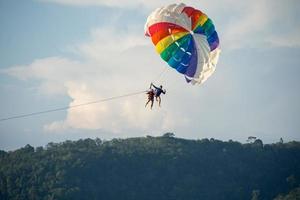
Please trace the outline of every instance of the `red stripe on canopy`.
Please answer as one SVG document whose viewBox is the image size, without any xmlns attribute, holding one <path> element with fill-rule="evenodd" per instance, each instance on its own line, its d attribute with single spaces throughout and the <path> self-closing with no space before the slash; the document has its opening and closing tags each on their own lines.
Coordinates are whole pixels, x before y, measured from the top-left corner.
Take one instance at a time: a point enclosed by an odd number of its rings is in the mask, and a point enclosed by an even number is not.
<svg viewBox="0 0 300 200">
<path fill-rule="evenodd" d="M 187 31 L 189 31 L 180 26 L 173 23 L 167 22 L 158 22 L 160 23 L 156 23 L 152 25 L 148 28 L 148 34 L 151 36 L 155 34 L 155 33 L 160 31 L 163 30 L 167 30 L 167 32 L 170 28 L 170 30 L 177 29 L 180 31 L 184 32 Z"/>
</svg>

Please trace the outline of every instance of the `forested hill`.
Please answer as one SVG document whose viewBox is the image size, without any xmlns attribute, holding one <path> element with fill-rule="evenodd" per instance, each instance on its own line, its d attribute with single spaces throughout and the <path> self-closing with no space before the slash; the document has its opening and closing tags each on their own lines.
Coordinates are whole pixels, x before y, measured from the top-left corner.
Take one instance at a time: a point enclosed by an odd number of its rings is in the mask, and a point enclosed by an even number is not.
<svg viewBox="0 0 300 200">
<path fill-rule="evenodd" d="M 0 151 L 0 199 L 63 199 L 136 200 L 244 200 L 299 199 L 300 169 L 300 142 L 279 143 L 263 145 L 261 140 L 246 144 L 232 141 L 224 142 L 212 139 L 190 140 L 175 138 L 170 134 L 160 137 L 153 137 L 122 139 L 114 139 L 110 141 L 105 141 L 88 139 L 76 141 L 68 141 L 56 144 L 51 142 L 45 147 L 34 148 L 29 145 L 12 152 Z"/>
</svg>

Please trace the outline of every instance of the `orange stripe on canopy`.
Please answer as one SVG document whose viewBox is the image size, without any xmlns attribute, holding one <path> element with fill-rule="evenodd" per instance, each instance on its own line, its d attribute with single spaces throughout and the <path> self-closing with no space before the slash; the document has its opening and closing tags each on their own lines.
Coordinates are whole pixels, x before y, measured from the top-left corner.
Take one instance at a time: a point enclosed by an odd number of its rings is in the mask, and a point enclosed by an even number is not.
<svg viewBox="0 0 300 200">
<path fill-rule="evenodd" d="M 155 46 L 160 40 L 161 40 L 170 35 L 171 35 L 181 32 L 188 32 L 186 31 L 181 29 L 175 28 L 171 29 L 165 29 L 158 31 L 151 36 L 152 41 Z"/>
</svg>

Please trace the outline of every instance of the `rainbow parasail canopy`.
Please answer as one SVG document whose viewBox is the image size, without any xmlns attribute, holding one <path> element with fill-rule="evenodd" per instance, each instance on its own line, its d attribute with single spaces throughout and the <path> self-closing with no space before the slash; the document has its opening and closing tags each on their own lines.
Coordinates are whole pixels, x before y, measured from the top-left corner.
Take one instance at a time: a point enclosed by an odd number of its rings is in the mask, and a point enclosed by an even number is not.
<svg viewBox="0 0 300 200">
<path fill-rule="evenodd" d="M 145 34 L 151 38 L 156 50 L 160 55 L 162 59 L 166 61 L 168 65 L 177 70 L 179 73 L 184 74 L 187 82 L 194 84 L 201 84 L 207 80 L 215 71 L 220 52 L 218 35 L 212 21 L 208 16 L 197 9 L 189 7 L 184 4 L 172 4 L 157 9 L 150 14 L 145 25 Z"/>
</svg>

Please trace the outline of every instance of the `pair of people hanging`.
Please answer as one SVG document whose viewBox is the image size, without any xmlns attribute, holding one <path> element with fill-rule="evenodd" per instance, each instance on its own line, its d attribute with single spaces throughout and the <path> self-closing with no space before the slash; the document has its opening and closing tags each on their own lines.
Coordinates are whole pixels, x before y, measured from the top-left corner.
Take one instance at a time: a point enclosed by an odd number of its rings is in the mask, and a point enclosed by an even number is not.
<svg viewBox="0 0 300 200">
<path fill-rule="evenodd" d="M 162 85 L 160 85 L 160 87 L 155 86 L 152 82 L 149 89 L 146 93 L 148 97 L 148 101 L 146 102 L 145 107 L 151 102 L 150 107 L 152 110 L 154 102 L 154 98 L 155 98 L 157 102 L 158 100 L 159 108 L 161 105 L 161 99 L 160 95 L 162 94 L 166 94 L 166 90 L 164 90 Z"/>
</svg>

